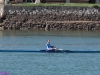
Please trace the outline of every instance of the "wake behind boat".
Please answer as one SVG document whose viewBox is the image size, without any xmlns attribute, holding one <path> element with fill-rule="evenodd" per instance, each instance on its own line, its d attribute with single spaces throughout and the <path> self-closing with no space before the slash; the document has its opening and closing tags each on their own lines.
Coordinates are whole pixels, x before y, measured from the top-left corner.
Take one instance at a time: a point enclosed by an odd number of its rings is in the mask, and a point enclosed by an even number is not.
<svg viewBox="0 0 100 75">
<path fill-rule="evenodd" d="M 50 51 L 42 50 L 0 50 L 0 52 L 27 52 L 40 53 L 100 53 L 100 51 L 76 51 L 72 50 L 74 51 L 70 50 L 48 50 Z"/>
</svg>

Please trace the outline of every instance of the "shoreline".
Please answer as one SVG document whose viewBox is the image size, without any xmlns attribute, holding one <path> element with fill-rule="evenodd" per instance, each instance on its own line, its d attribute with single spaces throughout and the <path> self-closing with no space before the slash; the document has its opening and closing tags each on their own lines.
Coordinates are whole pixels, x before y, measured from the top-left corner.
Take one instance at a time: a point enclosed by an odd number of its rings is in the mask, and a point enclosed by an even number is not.
<svg viewBox="0 0 100 75">
<path fill-rule="evenodd" d="M 47 30 L 45 31 L 52 30 L 100 30 L 100 7 L 96 8 L 90 7 L 81 7 L 65 6 L 3 6 L 5 7 L 0 7 L 1 8 L 3 12 L 2 14 L 3 14 L 1 18 L 0 19 L 0 30 Z"/>
</svg>

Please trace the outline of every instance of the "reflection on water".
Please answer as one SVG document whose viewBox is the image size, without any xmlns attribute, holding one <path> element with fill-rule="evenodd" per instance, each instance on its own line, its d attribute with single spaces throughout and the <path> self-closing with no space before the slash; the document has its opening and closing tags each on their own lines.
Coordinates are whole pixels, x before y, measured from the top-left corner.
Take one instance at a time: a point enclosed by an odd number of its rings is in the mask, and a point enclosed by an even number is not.
<svg viewBox="0 0 100 75">
<path fill-rule="evenodd" d="M 0 31 L 0 34 L 3 34 L 1 35 L 0 36 L 0 49 L 9 49 L 18 50 L 16 49 L 21 50 L 19 49 L 24 50 L 36 50 L 45 49 L 45 44 L 47 39 L 51 39 L 51 44 L 54 45 L 59 48 L 73 50 L 98 50 L 100 49 L 99 44 L 100 46 L 100 35 L 99 31 L 46 31 L 48 32 L 44 31 L 12 31 L 14 30 L 10 31 L 9 30 L 5 31 Z"/>
<path fill-rule="evenodd" d="M 3 36 L 2 33 L 2 31 L 0 31 L 0 37 Z"/>
</svg>

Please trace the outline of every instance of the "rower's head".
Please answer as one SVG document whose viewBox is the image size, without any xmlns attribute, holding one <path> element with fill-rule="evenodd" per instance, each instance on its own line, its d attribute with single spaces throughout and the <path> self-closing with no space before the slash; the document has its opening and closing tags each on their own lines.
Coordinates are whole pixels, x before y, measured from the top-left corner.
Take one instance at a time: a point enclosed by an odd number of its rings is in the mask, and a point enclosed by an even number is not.
<svg viewBox="0 0 100 75">
<path fill-rule="evenodd" d="M 50 42 L 50 39 L 48 39 L 47 42 Z"/>
</svg>

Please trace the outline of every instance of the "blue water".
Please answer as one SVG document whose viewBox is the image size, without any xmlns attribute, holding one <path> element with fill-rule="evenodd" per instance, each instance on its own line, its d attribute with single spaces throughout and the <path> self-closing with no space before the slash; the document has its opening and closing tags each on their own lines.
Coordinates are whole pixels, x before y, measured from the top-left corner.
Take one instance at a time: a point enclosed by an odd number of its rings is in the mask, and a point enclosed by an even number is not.
<svg viewBox="0 0 100 75">
<path fill-rule="evenodd" d="M 100 54 L 98 53 L 60 53 L 12 53 L 5 53 L 1 52 L 0 55 L 0 72 L 8 72 L 9 74 L 10 75 L 100 75 Z M 66 50 L 78 50 L 91 51 L 89 50 L 96 51 L 100 51 L 100 32 L 98 31 L 46 31 L 48 32 L 44 31 L 0 31 L 0 50 L 38 50 L 45 49 L 46 40 L 49 39 L 51 40 L 51 44 L 54 45 L 59 48 Z"/>
</svg>

